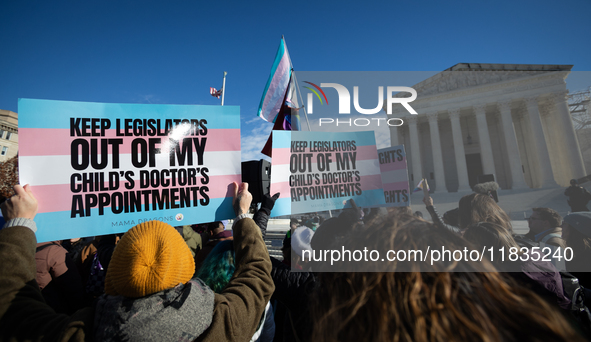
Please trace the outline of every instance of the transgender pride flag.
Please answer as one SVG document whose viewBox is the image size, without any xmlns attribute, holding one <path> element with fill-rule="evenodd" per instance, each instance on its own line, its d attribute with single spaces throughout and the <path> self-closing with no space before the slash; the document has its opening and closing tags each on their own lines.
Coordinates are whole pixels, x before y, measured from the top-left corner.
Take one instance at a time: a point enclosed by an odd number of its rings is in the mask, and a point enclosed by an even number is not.
<svg viewBox="0 0 591 342">
<path fill-rule="evenodd" d="M 38 227 L 37 242 L 109 234 L 123 232 L 142 222 L 156 219 L 177 226 L 215 221 L 233 218 L 231 182 L 241 182 L 241 162 L 239 106 L 160 105 L 156 104 L 115 104 L 19 99 L 19 167 L 21 184 L 29 184 L 40 206 L 35 220 Z M 165 129 L 167 122 L 171 124 L 169 132 Z"/>
<path fill-rule="evenodd" d="M 259 116 L 268 122 L 273 122 L 283 104 L 286 92 L 289 85 L 292 70 L 291 63 L 286 45 L 282 36 L 281 42 L 274 61 L 269 78 L 265 87 L 258 109 L 258 116 Z"/>
</svg>

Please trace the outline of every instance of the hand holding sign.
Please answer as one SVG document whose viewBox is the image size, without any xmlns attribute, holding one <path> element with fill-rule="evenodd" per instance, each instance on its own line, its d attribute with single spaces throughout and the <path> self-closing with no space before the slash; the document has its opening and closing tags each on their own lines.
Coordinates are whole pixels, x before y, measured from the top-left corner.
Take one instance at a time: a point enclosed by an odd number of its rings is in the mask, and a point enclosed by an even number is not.
<svg viewBox="0 0 591 342">
<path fill-rule="evenodd" d="M 433 200 L 428 194 L 427 196 L 423 198 L 423 201 L 426 206 L 426 207 L 433 206 Z"/>
<path fill-rule="evenodd" d="M 260 209 L 261 210 L 265 210 L 269 216 L 273 208 L 277 199 L 280 197 L 280 193 L 277 193 L 272 196 L 268 194 L 264 194 Z"/>
<path fill-rule="evenodd" d="M 423 179 L 423 192 L 424 196 L 423 201 L 427 207 L 429 206 L 433 206 L 433 201 L 431 197 L 430 197 L 428 184 L 426 179 Z"/>
<path fill-rule="evenodd" d="M 422 190 L 423 190 L 424 197 L 428 197 L 430 196 L 429 193 L 429 187 L 426 179 L 423 179 L 423 186 Z"/>
<path fill-rule="evenodd" d="M 233 182 L 234 188 L 234 192 L 233 205 L 236 216 L 243 214 L 248 213 L 252 200 L 252 194 L 248 190 L 248 183 L 242 183 L 239 185 L 235 182 Z"/>
<path fill-rule="evenodd" d="M 15 185 L 14 190 L 16 194 L 4 202 L 1 206 L 2 213 L 6 221 L 16 218 L 25 218 L 33 220 L 37 214 L 38 204 L 28 184 L 24 188 L 20 185 Z"/>
</svg>

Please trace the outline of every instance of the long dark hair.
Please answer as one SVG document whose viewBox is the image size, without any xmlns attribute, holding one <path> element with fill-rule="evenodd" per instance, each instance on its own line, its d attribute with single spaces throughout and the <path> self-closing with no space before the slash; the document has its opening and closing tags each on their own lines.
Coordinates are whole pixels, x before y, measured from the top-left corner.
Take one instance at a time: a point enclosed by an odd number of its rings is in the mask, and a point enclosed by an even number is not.
<svg viewBox="0 0 591 342">
<path fill-rule="evenodd" d="M 517 262 L 509 263 L 511 251 L 511 248 L 517 248 L 517 255 L 521 255 L 520 247 L 511 234 L 507 229 L 497 224 L 489 222 L 478 222 L 470 225 L 466 230 L 463 236 L 466 240 L 472 243 L 479 249 L 485 247 L 492 248 L 491 252 L 486 254 L 487 258 L 492 258 L 492 262 L 499 270 L 506 271 L 520 271 L 518 259 Z M 507 261 L 503 266 L 503 260 Z"/>
<path fill-rule="evenodd" d="M 489 222 L 498 224 L 505 228 L 510 232 L 513 232 L 510 218 L 503 209 L 499 207 L 493 199 L 489 196 L 481 194 L 474 193 L 462 197 L 459 202 L 459 228 L 463 230 L 467 228 L 471 224 L 479 222 Z"/>
<path fill-rule="evenodd" d="M 497 272 L 480 272 L 495 269 L 489 262 L 478 263 L 454 262 L 448 265 L 451 272 L 434 272 L 440 269 L 427 262 L 420 264 L 420 271 L 400 272 L 401 263 L 391 262 L 389 272 L 337 273 L 324 273 L 320 275 L 321 286 L 312 298 L 312 319 L 315 323 L 311 341 L 441 341 L 452 340 L 475 341 L 519 341 L 524 339 L 542 341 L 568 341 L 581 339 L 557 310 L 529 290 L 501 277 Z M 365 243 L 368 248 L 388 246 L 397 249 L 421 249 L 441 247 L 441 243 L 451 250 L 464 248 L 465 240 L 447 230 L 437 229 L 430 223 L 410 216 L 389 216 L 386 220 L 367 227 L 366 234 L 373 236 L 371 240 L 360 241 L 359 236 L 350 236 L 344 245 L 352 248 Z"/>
</svg>

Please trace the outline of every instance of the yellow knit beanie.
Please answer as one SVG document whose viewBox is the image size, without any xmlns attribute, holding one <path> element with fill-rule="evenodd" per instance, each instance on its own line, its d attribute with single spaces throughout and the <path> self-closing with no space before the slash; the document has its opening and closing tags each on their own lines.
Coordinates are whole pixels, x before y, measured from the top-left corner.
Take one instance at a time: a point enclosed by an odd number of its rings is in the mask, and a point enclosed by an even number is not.
<svg viewBox="0 0 591 342">
<path fill-rule="evenodd" d="M 122 295 L 126 297 L 135 298 L 146 296 L 175 286 L 179 284 L 188 282 L 193 276 L 195 269 L 194 260 L 190 251 L 182 236 L 171 225 L 158 221 L 149 221 L 137 225 L 124 234 L 114 250 L 107 272 L 105 283 L 105 293 L 112 295 Z"/>
</svg>

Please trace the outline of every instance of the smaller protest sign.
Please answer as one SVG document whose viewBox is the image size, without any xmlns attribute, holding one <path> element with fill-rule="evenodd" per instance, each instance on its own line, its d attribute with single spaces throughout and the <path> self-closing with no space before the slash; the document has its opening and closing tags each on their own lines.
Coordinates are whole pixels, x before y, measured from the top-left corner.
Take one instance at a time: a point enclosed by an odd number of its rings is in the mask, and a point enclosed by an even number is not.
<svg viewBox="0 0 591 342">
<path fill-rule="evenodd" d="M 404 145 L 400 145 L 378 150 L 379 161 L 386 205 L 386 207 L 410 206 L 410 192 L 408 179 L 408 175 L 406 155 Z"/>
<path fill-rule="evenodd" d="M 374 132 L 312 132 L 290 131 L 273 131 L 273 154 L 271 178 L 271 193 L 281 193 L 272 212 L 272 216 L 287 215 L 344 208 L 350 199 L 354 199 L 359 207 L 365 207 L 385 205 Z"/>
</svg>

